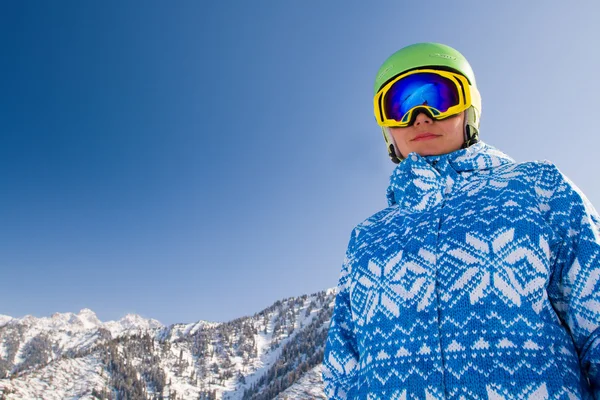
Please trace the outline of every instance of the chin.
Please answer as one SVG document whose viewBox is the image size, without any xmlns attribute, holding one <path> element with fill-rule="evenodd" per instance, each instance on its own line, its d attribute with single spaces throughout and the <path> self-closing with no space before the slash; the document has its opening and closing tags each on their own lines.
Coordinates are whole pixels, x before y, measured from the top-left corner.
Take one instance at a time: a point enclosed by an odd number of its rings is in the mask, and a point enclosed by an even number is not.
<svg viewBox="0 0 600 400">
<path fill-rule="evenodd" d="M 431 146 L 429 143 L 428 146 L 422 146 L 425 147 L 421 149 L 417 148 L 411 150 L 422 156 L 434 156 L 448 154 L 460 149 L 460 147 L 457 148 L 445 146 Z"/>
<path fill-rule="evenodd" d="M 417 153 L 422 156 L 433 156 L 442 155 L 448 153 L 448 152 L 442 150 L 430 149 L 426 149 L 422 150 L 413 150 Z"/>
</svg>

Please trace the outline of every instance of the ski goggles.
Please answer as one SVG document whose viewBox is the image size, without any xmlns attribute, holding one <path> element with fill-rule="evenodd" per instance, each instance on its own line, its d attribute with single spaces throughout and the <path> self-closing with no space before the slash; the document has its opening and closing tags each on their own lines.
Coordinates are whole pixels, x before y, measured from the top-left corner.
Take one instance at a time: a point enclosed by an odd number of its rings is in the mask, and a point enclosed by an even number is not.
<svg viewBox="0 0 600 400">
<path fill-rule="evenodd" d="M 473 97 L 479 96 L 477 89 L 471 86 L 466 78 L 459 74 L 447 71 L 428 69 L 421 69 L 407 72 L 396 77 L 389 82 L 378 91 L 374 98 L 374 113 L 378 124 L 383 127 L 402 127 L 409 126 L 412 122 L 417 110 L 425 110 L 436 120 L 444 119 L 459 113 L 469 108 L 474 100 Z"/>
</svg>

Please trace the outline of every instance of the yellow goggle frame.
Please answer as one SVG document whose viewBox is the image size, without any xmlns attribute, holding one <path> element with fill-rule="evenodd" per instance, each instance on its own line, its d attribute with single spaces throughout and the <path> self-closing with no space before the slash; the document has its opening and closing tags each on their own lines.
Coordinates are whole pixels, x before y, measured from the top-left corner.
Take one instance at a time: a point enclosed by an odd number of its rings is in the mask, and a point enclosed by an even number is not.
<svg viewBox="0 0 600 400">
<path fill-rule="evenodd" d="M 459 113 L 469 108 L 473 103 L 478 104 L 480 103 L 478 90 L 470 85 L 466 77 L 459 74 L 443 70 L 429 69 L 417 69 L 401 74 L 394 78 L 379 90 L 374 97 L 374 114 L 378 124 L 382 127 L 405 127 L 409 125 L 412 119 L 413 112 L 418 109 L 426 109 L 437 120 L 444 119 Z M 390 118 L 386 115 L 383 105 L 383 100 L 391 87 L 400 80 L 406 77 L 418 73 L 431 73 L 439 75 L 447 79 L 455 84 L 459 98 L 459 103 L 442 112 L 432 107 L 425 105 L 419 105 L 412 108 L 404 114 L 401 121 Z"/>
</svg>

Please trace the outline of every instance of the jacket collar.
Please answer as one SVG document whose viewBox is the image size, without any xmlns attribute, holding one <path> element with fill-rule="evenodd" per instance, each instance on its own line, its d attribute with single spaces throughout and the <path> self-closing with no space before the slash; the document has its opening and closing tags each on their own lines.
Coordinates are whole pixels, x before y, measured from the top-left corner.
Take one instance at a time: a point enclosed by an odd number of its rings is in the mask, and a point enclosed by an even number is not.
<svg viewBox="0 0 600 400">
<path fill-rule="evenodd" d="M 481 141 L 469 147 L 448 154 L 433 156 L 421 156 L 416 153 L 411 153 L 396 167 L 392 173 L 387 191 L 387 199 L 390 206 L 397 204 L 402 208 L 408 208 L 421 211 L 439 203 L 442 199 L 444 194 L 452 191 L 456 183 L 460 182 L 467 175 L 478 172 L 482 172 L 496 168 L 502 165 L 515 162 L 512 158 L 493 147 Z"/>
</svg>

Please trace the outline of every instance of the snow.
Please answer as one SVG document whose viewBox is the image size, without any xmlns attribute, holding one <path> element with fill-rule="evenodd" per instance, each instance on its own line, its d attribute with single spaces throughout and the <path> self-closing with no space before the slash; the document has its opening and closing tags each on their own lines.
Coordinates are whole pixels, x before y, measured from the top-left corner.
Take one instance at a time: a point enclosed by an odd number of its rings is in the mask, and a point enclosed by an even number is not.
<svg viewBox="0 0 600 400">
<path fill-rule="evenodd" d="M 224 399 L 233 400 L 241 400 L 243 395 L 244 389 L 251 387 L 253 383 L 257 382 L 274 364 L 278 359 L 284 346 L 300 332 L 301 328 L 307 326 L 314 318 L 318 310 L 314 309 L 307 317 L 305 311 L 312 302 L 316 300 L 316 296 L 311 296 L 306 298 L 303 305 L 296 310 L 296 318 L 294 322 L 294 330 L 291 335 L 281 340 L 278 347 L 273 350 L 269 350 L 273 339 L 273 333 L 275 321 L 280 315 L 273 313 L 269 320 L 266 333 L 260 331 L 255 337 L 255 342 L 257 346 L 257 353 L 259 361 L 250 366 L 244 365 L 250 368 L 249 374 L 245 375 L 245 379 L 246 383 L 240 388 L 231 393 L 224 393 Z M 284 313 L 289 305 L 284 303 L 282 313 Z M 287 397 L 291 399 L 295 397 Z"/>
<path fill-rule="evenodd" d="M 32 337 L 41 333 L 62 334 L 61 344 L 68 348 L 80 346 L 84 343 L 89 341 L 90 337 L 96 334 L 99 328 L 104 328 L 111 332 L 113 337 L 117 337 L 131 331 L 147 331 L 160 329 L 165 327 L 158 321 L 153 319 L 146 319 L 138 315 L 133 314 L 129 314 L 118 321 L 101 322 L 93 311 L 89 309 L 82 309 L 78 314 L 70 313 L 56 313 L 49 317 L 37 318 L 29 315 L 19 319 L 11 318 L 11 323 L 18 323 L 28 326 Z"/>
<path fill-rule="evenodd" d="M 169 330 L 165 330 L 164 334 L 166 335 L 170 334 L 171 339 L 174 340 L 187 336 L 192 335 L 200 329 L 205 328 L 210 328 L 218 326 L 220 323 L 204 321 L 205 320 L 201 320 L 195 323 L 185 324 L 180 324 L 172 325 Z M 167 336 L 163 336 L 159 339 L 163 339 Z"/>
<path fill-rule="evenodd" d="M 323 389 L 322 372 L 322 364 L 319 364 L 311 370 L 306 373 L 293 385 L 277 396 L 272 400 L 303 400 L 326 399 Z"/>
<path fill-rule="evenodd" d="M 102 323 L 97 316 L 92 310 L 88 309 L 83 309 L 79 311 L 78 317 L 82 324 L 85 329 L 91 329 L 99 327 Z"/>
<path fill-rule="evenodd" d="M 93 311 L 89 309 L 83 309 L 77 314 L 69 312 L 65 313 L 56 313 L 49 317 L 38 318 L 28 315 L 20 319 L 4 316 L 0 316 L 0 326 L 10 321 L 28 326 L 41 332 L 46 332 L 61 331 L 75 333 L 94 331 L 100 328 L 104 328 L 110 331 L 115 337 L 132 330 L 151 330 L 165 328 L 160 322 L 154 319 L 147 319 L 135 314 L 128 314 L 118 321 L 101 322 Z"/>
<path fill-rule="evenodd" d="M 39 321 L 43 321 L 49 325 L 52 329 L 61 330 L 59 329 L 83 330 L 97 329 L 101 324 L 100 320 L 97 318 L 95 313 L 88 309 L 83 309 L 79 314 L 67 313 L 54 313 L 50 319 L 41 318 Z"/>
<path fill-rule="evenodd" d="M 118 321 L 110 321 L 103 324 L 101 326 L 110 331 L 113 337 L 117 337 L 131 331 L 144 331 L 164 328 L 164 326 L 158 321 L 154 319 L 147 319 L 135 314 L 128 314 Z"/>
<path fill-rule="evenodd" d="M 20 345 L 14 360 L 16 366 L 24 361 L 22 351 L 30 340 L 41 335 L 48 337 L 51 342 L 55 344 L 51 358 L 57 358 L 61 353 L 71 350 L 80 350 L 85 349 L 97 343 L 100 336 L 100 328 L 107 329 L 114 338 L 133 332 L 150 332 L 165 328 L 159 321 L 152 319 L 146 319 L 134 314 L 129 314 L 118 321 L 101 322 L 93 311 L 89 309 L 82 309 L 78 314 L 70 313 L 56 313 L 49 317 L 38 318 L 28 315 L 22 318 L 3 318 L 4 324 L 20 325 L 26 328 L 24 336 L 20 341 Z M 6 350 L 1 345 L 0 353 L 6 356 Z"/>
<path fill-rule="evenodd" d="M 107 386 L 108 373 L 104 371 L 97 352 L 75 358 L 59 356 L 69 350 L 79 351 L 88 349 L 100 343 L 103 337 L 101 329 L 107 330 L 113 338 L 140 333 L 148 333 L 157 339 L 170 341 L 170 353 L 160 355 L 159 364 L 170 384 L 164 390 L 176 390 L 179 398 L 198 398 L 201 388 L 212 390 L 216 389 L 218 398 L 230 400 L 241 400 L 245 389 L 258 382 L 279 359 L 284 346 L 312 322 L 324 303 L 312 304 L 317 301 L 317 295 L 283 300 L 276 307 L 249 318 L 257 332 L 252 339 L 256 345 L 257 357 L 246 360 L 239 356 L 231 356 L 233 377 L 218 383 L 216 374 L 209 370 L 198 386 L 192 376 L 197 377 L 198 359 L 192 353 L 192 345 L 188 337 L 199 330 L 218 327 L 221 323 L 202 321 L 165 327 L 157 320 L 147 319 L 135 314 L 129 314 L 117 321 L 102 322 L 91 309 L 83 309 L 76 313 L 56 313 L 49 317 L 39 318 L 28 316 L 18 319 L 0 315 L 0 324 L 16 324 L 24 335 L 17 338 L 21 351 L 35 336 L 44 335 L 53 344 L 49 364 L 25 371 L 10 379 L 0 379 L 0 394 L 4 386 L 14 391 L 8 398 L 40 398 L 41 394 L 47 399 L 78 398 L 91 398 L 91 389 L 101 390 Z M 303 379 L 280 395 L 279 399 L 323 399 L 319 370 L 314 369 L 306 374 Z M 216 341 L 209 345 L 209 353 L 224 345 L 220 336 L 216 336 Z M 237 343 L 240 338 L 235 335 L 228 335 L 227 343 Z M 333 302 L 334 288 L 326 290 L 330 297 L 324 300 L 328 303 Z M 23 361 L 20 350 L 15 357 L 15 366 Z M 275 325 L 282 322 L 286 324 L 283 329 L 274 332 Z M 245 383 L 241 384 L 238 380 L 239 371 L 244 375 Z M 142 362 L 140 358 L 131 358 L 131 363 L 138 365 Z M 188 363 L 183 369 L 179 363 L 180 355 L 182 360 Z M 218 360 L 214 358 L 206 361 L 207 366 Z M 0 356 L 7 351 L 0 345 Z M 305 312 L 309 306 L 314 309 L 309 313 Z M 278 345 L 272 349 L 274 342 Z"/>
<path fill-rule="evenodd" d="M 8 353 L 7 348 L 6 350 L 6 346 L 4 343 L 0 343 L 0 359 L 7 359 Z"/>
<path fill-rule="evenodd" d="M 5 315 L 0 315 L 0 327 L 6 324 L 13 319 L 12 317 Z"/>
<path fill-rule="evenodd" d="M 97 357 L 91 355 L 83 358 L 73 359 L 65 359 L 51 363 L 45 367 L 26 375 L 16 377 L 10 380 L 0 380 L 0 389 L 8 388 L 15 393 L 6 396 L 10 399 L 41 398 L 39 393 L 43 393 L 43 398 L 48 400 L 72 398 L 86 398 L 81 396 L 89 395 L 93 388 L 100 390 L 107 385 L 106 379 L 101 376 L 102 368 L 100 361 Z"/>
</svg>

